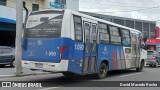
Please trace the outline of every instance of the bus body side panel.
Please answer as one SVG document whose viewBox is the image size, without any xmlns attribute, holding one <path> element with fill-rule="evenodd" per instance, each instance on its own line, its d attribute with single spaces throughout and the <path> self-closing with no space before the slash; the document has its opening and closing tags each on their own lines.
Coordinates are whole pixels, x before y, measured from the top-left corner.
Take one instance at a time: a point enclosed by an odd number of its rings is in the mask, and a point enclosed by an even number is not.
<svg viewBox="0 0 160 90">
<path fill-rule="evenodd" d="M 115 48 L 111 48 L 115 50 L 117 59 L 118 66 L 117 69 L 122 69 L 122 64 L 121 59 L 120 55 L 121 57 L 120 52 L 120 50 L 122 46 L 115 46 Z"/>
<path fill-rule="evenodd" d="M 61 30 L 65 31 L 61 34 L 64 36 L 66 36 L 66 33 L 68 33 L 71 35 L 69 36 L 73 41 L 73 49 L 72 47 L 73 51 L 72 54 L 69 55 L 72 55 L 73 58 L 69 60 L 68 67 L 68 71 L 74 73 L 78 74 L 82 74 L 82 65 L 84 54 L 84 43 L 82 42 L 78 42 L 74 40 L 75 38 L 74 24 L 73 15 L 71 11 L 69 11 L 65 13 L 66 17 L 65 15 L 66 18 L 64 19 L 67 19 L 63 22 L 65 22 L 64 24 L 64 28 Z M 65 29 L 67 28 L 68 30 Z"/>
<path fill-rule="evenodd" d="M 126 62 L 125 51 L 122 49 L 125 47 L 122 46 L 120 50 L 120 54 L 122 66 L 121 70 L 122 69 L 126 69 Z"/>
<path fill-rule="evenodd" d="M 82 42 L 76 42 L 75 40 L 74 45 L 73 50 L 74 48 L 73 56 L 73 60 L 70 60 L 68 67 L 68 71 L 79 74 L 82 74 L 83 58 L 84 58 L 84 43 Z"/>
<path fill-rule="evenodd" d="M 123 46 L 116 46 L 116 48 L 112 48 L 116 50 L 117 58 L 118 65 L 118 69 L 126 69 L 126 61 L 124 53 L 125 55 L 125 51 L 123 50 Z"/>
<path fill-rule="evenodd" d="M 112 45 L 112 59 L 114 67 L 113 71 L 114 70 L 126 69 L 126 62 L 124 50 L 123 51 L 123 46 L 117 45 Z"/>
<path fill-rule="evenodd" d="M 98 47 L 98 60 L 97 64 L 98 62 L 98 67 L 99 67 L 102 61 L 103 60 L 107 60 L 109 63 L 109 70 L 113 70 L 124 69 L 126 68 L 126 63 L 124 55 L 123 46 L 113 45 L 107 45 L 99 44 Z"/>
<path fill-rule="evenodd" d="M 97 61 L 98 66 L 97 64 L 98 68 L 99 68 L 102 61 L 103 60 L 107 60 L 109 64 L 109 69 L 112 70 L 114 69 L 114 65 L 112 59 L 112 45 L 108 45 L 100 44 L 98 46 L 98 63 Z"/>
</svg>

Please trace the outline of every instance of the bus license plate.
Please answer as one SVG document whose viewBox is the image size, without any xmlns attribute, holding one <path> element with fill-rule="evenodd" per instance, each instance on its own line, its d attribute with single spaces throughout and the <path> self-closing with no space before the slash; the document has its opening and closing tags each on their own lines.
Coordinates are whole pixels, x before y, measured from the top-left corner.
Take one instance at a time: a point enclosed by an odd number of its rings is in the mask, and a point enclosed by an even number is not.
<svg viewBox="0 0 160 90">
<path fill-rule="evenodd" d="M 43 68 L 43 64 L 41 63 L 35 63 L 35 67 L 39 68 Z"/>
</svg>

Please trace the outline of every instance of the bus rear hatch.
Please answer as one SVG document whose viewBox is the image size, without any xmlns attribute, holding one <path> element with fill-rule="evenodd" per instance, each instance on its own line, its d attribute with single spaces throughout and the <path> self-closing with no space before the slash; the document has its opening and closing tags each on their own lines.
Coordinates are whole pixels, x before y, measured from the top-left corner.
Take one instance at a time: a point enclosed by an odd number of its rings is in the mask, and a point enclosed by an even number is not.
<svg viewBox="0 0 160 90">
<path fill-rule="evenodd" d="M 25 60 L 37 61 L 46 62 L 53 62 L 57 63 L 60 62 L 61 58 L 61 54 L 64 49 L 66 49 L 66 47 L 62 45 L 60 37 L 61 37 L 61 32 L 63 17 L 64 11 L 58 11 L 50 10 L 48 11 L 43 11 L 35 12 L 31 13 L 27 20 L 26 27 L 23 34 L 23 41 L 22 45 L 23 50 L 22 59 Z"/>
</svg>

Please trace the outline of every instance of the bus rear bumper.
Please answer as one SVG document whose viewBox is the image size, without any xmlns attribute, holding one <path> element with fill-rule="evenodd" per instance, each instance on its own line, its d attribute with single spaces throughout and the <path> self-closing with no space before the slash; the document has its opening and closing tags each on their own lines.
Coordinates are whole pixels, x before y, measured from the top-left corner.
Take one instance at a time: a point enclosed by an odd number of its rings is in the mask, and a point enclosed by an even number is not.
<svg viewBox="0 0 160 90">
<path fill-rule="evenodd" d="M 68 60 L 61 60 L 61 62 L 60 63 L 56 63 L 44 62 L 38 62 L 32 61 L 22 60 L 22 67 L 35 70 L 49 71 L 52 72 L 63 72 L 68 70 Z"/>
</svg>

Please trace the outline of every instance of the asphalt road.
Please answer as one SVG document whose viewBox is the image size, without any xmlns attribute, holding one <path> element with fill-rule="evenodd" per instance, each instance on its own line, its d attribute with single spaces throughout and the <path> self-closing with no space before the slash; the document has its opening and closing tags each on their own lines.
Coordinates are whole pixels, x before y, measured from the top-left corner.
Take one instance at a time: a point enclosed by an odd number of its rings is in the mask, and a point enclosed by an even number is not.
<svg viewBox="0 0 160 90">
<path fill-rule="evenodd" d="M 65 77 L 63 77 L 63 75 L 59 73 L 60 74 L 52 74 L 31 76 L 19 77 L 5 78 L 1 78 L 0 81 L 30 81 L 51 82 L 46 84 L 54 85 L 53 86 L 55 87 L 51 87 L 35 88 L 1 88 L 0 90 L 87 90 L 85 89 L 90 90 L 137 90 L 160 90 L 160 87 L 98 87 L 95 85 L 91 85 L 93 83 L 87 82 L 90 81 L 99 82 L 99 81 L 103 84 L 108 84 L 104 81 L 160 81 L 160 66 L 159 68 L 149 67 L 145 67 L 143 72 L 137 72 L 134 70 L 127 70 L 113 71 L 109 72 L 108 77 L 107 75 L 106 79 L 101 79 L 103 80 L 96 79 L 92 76 L 88 76 L 91 77 L 85 76 L 76 78 L 76 80 L 82 80 L 84 81 L 74 82 L 73 83 L 72 80 Z M 60 83 L 63 82 L 64 81 L 71 81 L 71 82 L 64 83 Z M 82 85 L 86 85 L 85 87 L 82 87 L 80 86 Z M 87 85 L 88 86 L 90 85 L 92 86 L 90 87 L 86 87 Z M 61 81 L 61 82 L 57 82 L 56 84 L 56 81 Z M 74 87 L 74 86 L 78 86 L 79 87 Z M 114 85 L 114 82 L 110 82 L 113 83 Z M 70 87 L 65 87 L 68 86 Z"/>
</svg>

